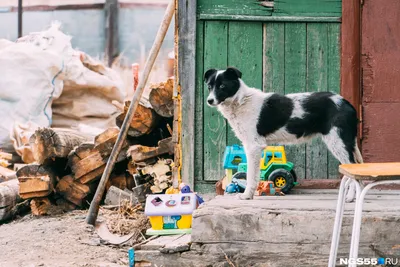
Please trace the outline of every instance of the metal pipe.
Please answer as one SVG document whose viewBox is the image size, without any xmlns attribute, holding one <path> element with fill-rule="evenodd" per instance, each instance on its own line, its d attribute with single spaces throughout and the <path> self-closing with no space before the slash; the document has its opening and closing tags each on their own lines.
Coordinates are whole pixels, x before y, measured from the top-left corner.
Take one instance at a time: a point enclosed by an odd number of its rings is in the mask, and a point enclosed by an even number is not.
<svg viewBox="0 0 400 267">
<path fill-rule="evenodd" d="M 150 73 L 158 54 L 166 34 L 175 11 L 175 0 L 170 0 L 170 2 L 165 13 L 163 20 L 157 33 L 156 38 L 151 49 L 148 57 L 136 91 L 135 92 L 123 123 L 119 134 L 110 156 L 107 162 L 105 170 L 102 176 L 93 199 L 90 206 L 86 220 L 87 224 L 95 225 L 98 214 L 100 204 L 105 188 L 107 182 L 115 164 L 116 159 L 121 150 L 123 143 L 126 138 L 131 120 L 132 120 L 148 79 Z"/>
</svg>

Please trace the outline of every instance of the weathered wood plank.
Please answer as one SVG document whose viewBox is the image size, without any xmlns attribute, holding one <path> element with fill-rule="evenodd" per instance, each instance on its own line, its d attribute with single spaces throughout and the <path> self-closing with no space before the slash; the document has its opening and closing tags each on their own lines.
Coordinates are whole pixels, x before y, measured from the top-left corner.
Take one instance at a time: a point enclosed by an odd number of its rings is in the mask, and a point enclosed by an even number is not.
<svg viewBox="0 0 400 267">
<path fill-rule="evenodd" d="M 221 14 L 244 15 L 252 15 L 267 16 L 271 16 L 271 8 L 266 7 L 262 6 L 254 0 L 220 0 L 216 1 L 204 0 L 197 0 L 197 14 Z"/>
<path fill-rule="evenodd" d="M 340 28 L 341 24 L 327 24 L 328 38 L 328 72 L 328 90 L 336 93 L 340 93 Z M 329 151 L 328 154 L 328 178 L 337 179 L 339 176 L 338 170 L 339 162 Z"/>
<path fill-rule="evenodd" d="M 263 38 L 264 47 L 263 78 L 263 91 L 268 92 L 274 92 L 284 94 L 285 60 L 285 30 L 284 23 L 265 23 L 264 26 L 264 40 Z"/>
<path fill-rule="evenodd" d="M 313 91 L 327 91 L 328 87 L 327 83 L 328 83 L 327 77 L 328 73 L 328 47 L 327 24 L 319 23 L 307 23 L 307 68 L 306 89 L 308 92 Z M 322 179 L 327 177 L 327 148 L 321 139 L 317 138 L 306 144 L 306 178 Z"/>
<path fill-rule="evenodd" d="M 176 85 L 181 87 L 176 86 L 174 95 L 180 87 L 181 100 L 181 110 L 185 112 L 181 117 L 181 126 L 182 132 L 179 133 L 181 140 L 181 153 L 175 153 L 175 157 L 181 156 L 181 173 L 182 181 L 194 188 L 194 170 L 195 166 L 194 162 L 195 124 L 195 108 L 196 80 L 196 12 L 197 0 L 188 1 L 184 0 L 177 0 L 178 9 L 176 23 L 178 38 L 178 47 L 177 51 L 178 57 L 178 76 Z M 176 131 L 176 126 L 173 130 Z M 174 118 L 175 120 L 180 118 Z"/>
<path fill-rule="evenodd" d="M 204 138 L 203 133 L 203 125 L 204 97 L 205 91 L 203 78 L 204 74 L 203 62 L 204 58 L 204 26 L 205 22 L 201 21 L 197 21 L 196 40 L 196 69 L 195 102 L 195 116 L 194 120 L 195 124 L 194 138 L 195 142 L 194 150 L 194 179 L 195 181 L 203 179 L 204 156 L 203 151 Z"/>
<path fill-rule="evenodd" d="M 291 93 L 302 92 L 305 90 L 306 86 L 306 23 L 287 23 L 285 26 L 285 94 Z M 285 147 L 287 154 L 288 161 L 293 162 L 295 171 L 299 179 L 302 179 L 306 177 L 306 155 L 305 144 L 300 145 L 293 145 Z"/>
<path fill-rule="evenodd" d="M 341 11 L 342 1 L 340 0 L 274 0 L 274 10 L 273 15 L 276 16 L 282 15 L 287 16 L 287 15 L 298 16 L 341 16 L 342 10 Z"/>
<path fill-rule="evenodd" d="M 339 16 L 286 16 L 282 15 L 278 16 L 264 16 L 256 15 L 258 16 L 250 15 L 246 15 L 224 14 L 199 14 L 198 17 L 201 20 L 219 20 L 242 21 L 246 21 L 269 22 L 327 22 L 334 23 L 341 22 L 341 17 Z"/>
<path fill-rule="evenodd" d="M 259 22 L 229 22 L 228 39 L 228 65 L 236 67 L 242 72 L 242 77 L 248 86 L 262 89 L 262 76 L 263 72 L 262 69 L 263 45 L 262 41 L 263 39 L 263 25 Z M 241 143 L 227 122 L 227 145 L 237 144 L 241 144 Z"/>
<path fill-rule="evenodd" d="M 204 180 L 219 180 L 224 174 L 222 166 L 223 155 L 226 144 L 226 121 L 216 108 L 212 108 L 207 105 L 206 101 L 208 89 L 204 83 L 204 89 L 205 94 L 203 99 L 204 111 L 204 122 L 203 126 L 204 142 Z M 227 65 L 228 30 L 228 22 L 217 22 L 211 21 L 205 23 L 204 50 L 204 71 L 210 68 L 225 69 Z"/>
</svg>

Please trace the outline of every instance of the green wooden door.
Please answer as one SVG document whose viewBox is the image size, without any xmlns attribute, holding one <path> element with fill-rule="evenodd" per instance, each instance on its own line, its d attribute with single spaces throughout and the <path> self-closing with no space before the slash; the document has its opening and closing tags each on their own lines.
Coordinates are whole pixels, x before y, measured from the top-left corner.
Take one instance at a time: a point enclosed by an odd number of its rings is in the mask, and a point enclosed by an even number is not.
<svg viewBox="0 0 400 267">
<path fill-rule="evenodd" d="M 325 91 L 340 92 L 340 59 L 339 48 L 341 1 L 307 0 L 275 0 L 272 7 L 261 6 L 256 0 L 197 0 L 196 44 L 195 135 L 194 169 L 195 183 L 196 190 L 202 192 L 213 191 L 215 182 L 225 176 L 222 167 L 224 149 L 227 145 L 240 144 L 227 123 L 217 110 L 206 105 L 206 100 L 208 91 L 202 79 L 204 71 L 211 68 L 225 68 L 233 65 L 242 71 L 244 80 L 248 85 L 267 92 L 275 92 L 283 94 L 310 91 Z M 323 144 L 321 140 L 315 140 L 308 144 L 286 147 L 288 159 L 295 164 L 295 170 L 299 178 L 313 179 L 338 178 L 337 162 Z"/>
</svg>

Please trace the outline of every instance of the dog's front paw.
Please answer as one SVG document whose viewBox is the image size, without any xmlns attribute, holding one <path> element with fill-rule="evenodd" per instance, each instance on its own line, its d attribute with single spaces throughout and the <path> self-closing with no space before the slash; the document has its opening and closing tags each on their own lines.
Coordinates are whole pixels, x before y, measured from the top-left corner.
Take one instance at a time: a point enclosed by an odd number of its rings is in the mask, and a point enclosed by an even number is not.
<svg viewBox="0 0 400 267">
<path fill-rule="evenodd" d="M 246 193 L 240 193 L 235 196 L 237 198 L 235 199 L 244 200 L 249 200 L 253 199 L 253 194 L 249 194 L 245 192 Z"/>
</svg>

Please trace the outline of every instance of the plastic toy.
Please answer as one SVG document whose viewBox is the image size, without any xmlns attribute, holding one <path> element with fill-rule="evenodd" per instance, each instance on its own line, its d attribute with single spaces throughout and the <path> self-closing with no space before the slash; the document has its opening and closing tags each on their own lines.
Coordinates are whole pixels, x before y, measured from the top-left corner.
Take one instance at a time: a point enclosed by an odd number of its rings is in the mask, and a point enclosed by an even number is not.
<svg viewBox="0 0 400 267">
<path fill-rule="evenodd" d="M 186 185 L 183 183 L 182 182 L 179 186 L 180 192 L 183 193 L 193 193 L 188 185 Z M 198 204 L 199 205 L 203 203 L 205 201 L 196 193 L 195 192 Z"/>
<path fill-rule="evenodd" d="M 191 233 L 192 215 L 197 206 L 197 198 L 195 193 L 191 193 L 179 194 L 166 194 L 148 195 L 146 199 L 145 211 L 145 215 L 148 216 L 152 227 L 147 230 L 146 234 L 151 235 L 167 235 L 174 234 Z"/>
<path fill-rule="evenodd" d="M 226 187 L 225 191 L 228 193 L 240 193 L 244 192 L 244 191 L 246 187 L 247 181 L 244 179 L 233 178 L 231 183 Z"/>
<path fill-rule="evenodd" d="M 282 192 L 281 193 L 281 188 L 276 188 L 274 187 L 274 183 L 270 181 L 260 181 L 257 188 L 256 192 L 259 196 L 274 195 L 280 196 L 285 194 Z"/>
<path fill-rule="evenodd" d="M 284 146 L 267 146 L 262 153 L 262 157 L 260 161 L 260 181 L 269 181 L 273 182 L 276 188 L 280 188 L 283 193 L 288 193 L 297 183 L 297 178 L 293 169 L 294 165 L 293 163 L 287 161 Z M 234 178 L 241 179 L 246 179 L 247 166 L 247 162 L 243 146 L 234 145 L 226 148 L 224 156 L 224 167 L 228 168 L 227 175 L 236 171 L 230 180 L 233 181 Z M 239 162 L 240 157 L 240 164 Z"/>
<path fill-rule="evenodd" d="M 228 181 L 232 181 L 232 176 L 234 172 L 236 172 L 240 163 L 247 163 L 246 157 L 244 149 L 240 146 L 235 144 L 236 145 L 228 146 L 225 148 L 224 157 L 223 167 L 225 170 Z"/>
</svg>

